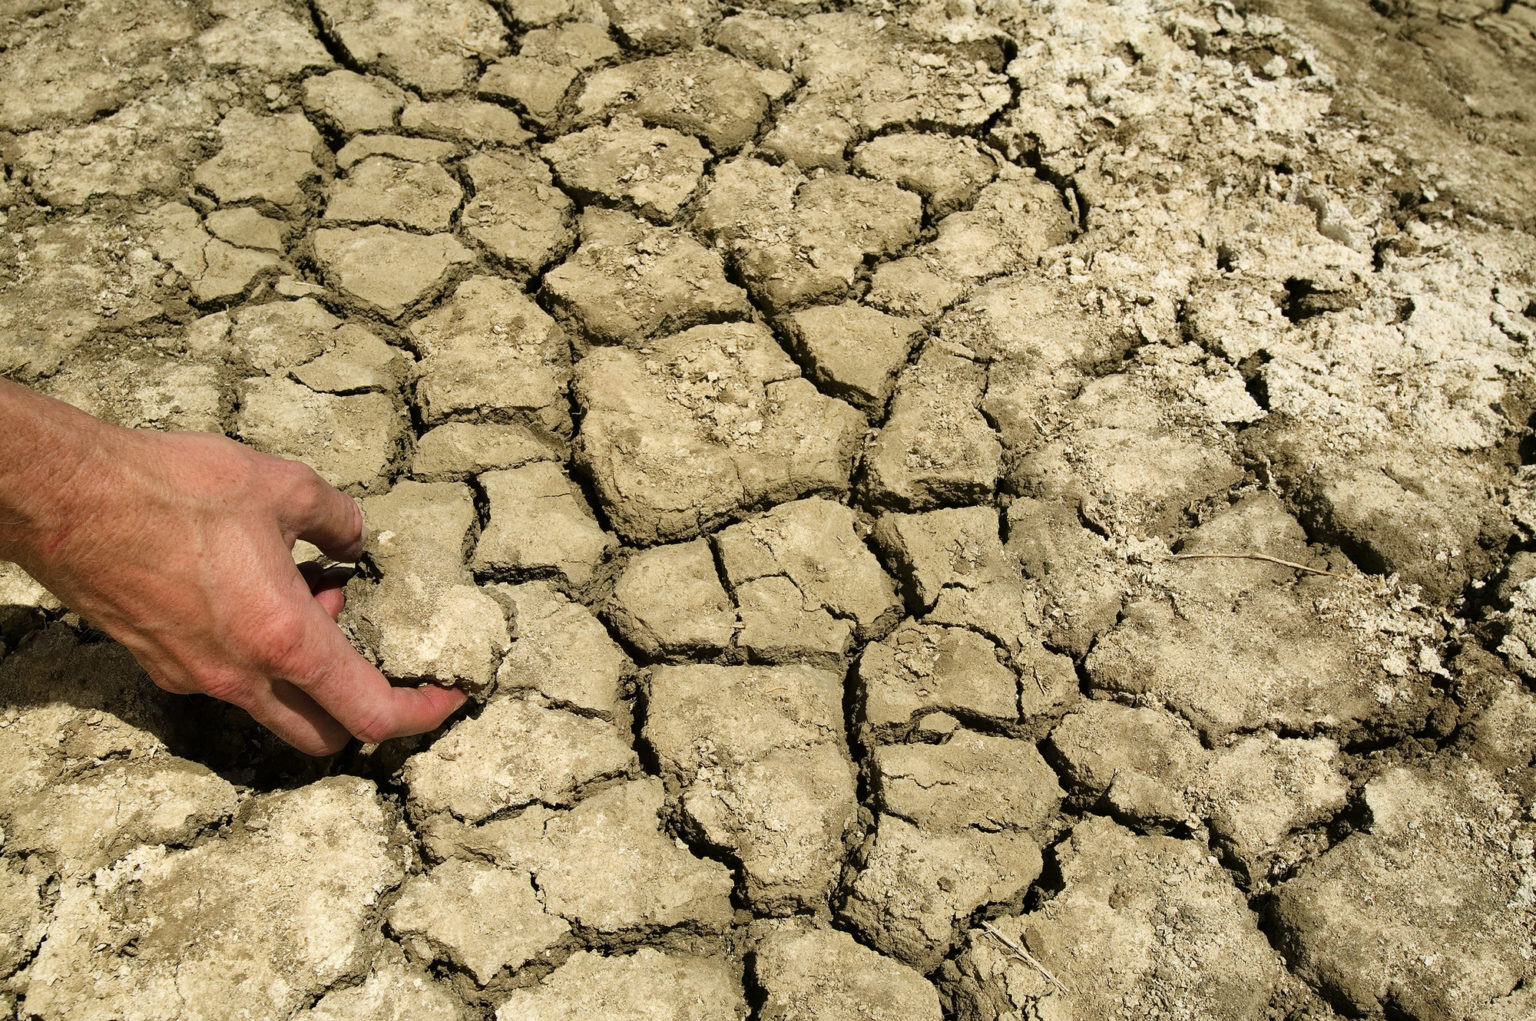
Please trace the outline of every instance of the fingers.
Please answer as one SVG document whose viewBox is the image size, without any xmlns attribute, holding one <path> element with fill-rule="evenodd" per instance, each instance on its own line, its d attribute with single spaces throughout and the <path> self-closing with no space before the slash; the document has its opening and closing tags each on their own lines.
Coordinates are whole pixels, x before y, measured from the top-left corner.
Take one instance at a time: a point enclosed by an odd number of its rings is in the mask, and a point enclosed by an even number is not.
<svg viewBox="0 0 1536 1021">
<path fill-rule="evenodd" d="M 303 472 L 288 505 L 279 508 L 279 515 L 291 539 L 302 539 L 312 543 L 333 559 L 345 562 L 354 562 L 360 557 L 367 535 L 360 508 L 354 499 L 327 483 L 317 474 L 305 466 L 292 462 L 294 472 Z"/>
<path fill-rule="evenodd" d="M 273 680 L 268 688 L 251 692 L 251 700 L 242 707 L 257 721 L 286 742 L 305 754 L 318 757 L 333 754 L 341 750 L 352 739 L 349 731 L 300 689 L 287 681 Z"/>
<path fill-rule="evenodd" d="M 463 692 L 428 684 L 414 688 L 392 687 L 386 678 L 354 650 L 319 605 L 312 601 L 308 605 L 302 649 L 305 660 L 291 665 L 288 675 L 312 699 L 351 734 L 367 744 L 424 732 L 434 729 L 466 700 Z"/>
<path fill-rule="evenodd" d="M 311 593 L 334 621 L 338 618 L 346 603 L 344 587 L 354 574 L 351 569 L 335 567 L 327 568 L 318 563 L 308 562 L 297 566 Z"/>
</svg>

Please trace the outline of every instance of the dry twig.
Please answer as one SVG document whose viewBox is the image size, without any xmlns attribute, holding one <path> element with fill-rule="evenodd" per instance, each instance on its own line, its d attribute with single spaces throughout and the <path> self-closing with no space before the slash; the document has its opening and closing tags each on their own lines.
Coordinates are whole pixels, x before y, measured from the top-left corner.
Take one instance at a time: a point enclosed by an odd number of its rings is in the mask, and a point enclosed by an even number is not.
<svg viewBox="0 0 1536 1021">
<path fill-rule="evenodd" d="M 982 927 L 1022 963 L 1034 968 L 1062 993 L 1070 994 L 1071 990 L 1062 981 L 1058 979 L 1018 942 L 1005 935 L 988 921 L 982 921 Z"/>
<path fill-rule="evenodd" d="M 479 48 L 468 41 L 470 26 L 470 16 L 466 13 L 457 40 L 459 46 L 468 53 L 477 55 L 489 60 L 499 60 L 499 55 Z"/>
<path fill-rule="evenodd" d="M 1348 580 L 1347 576 L 1274 557 L 1266 554 L 1243 552 L 1245 553 L 1196 553 L 1170 554 L 1170 558 L 1175 560 L 1196 559 L 1247 559 L 1270 563 L 1308 573 Z"/>
</svg>

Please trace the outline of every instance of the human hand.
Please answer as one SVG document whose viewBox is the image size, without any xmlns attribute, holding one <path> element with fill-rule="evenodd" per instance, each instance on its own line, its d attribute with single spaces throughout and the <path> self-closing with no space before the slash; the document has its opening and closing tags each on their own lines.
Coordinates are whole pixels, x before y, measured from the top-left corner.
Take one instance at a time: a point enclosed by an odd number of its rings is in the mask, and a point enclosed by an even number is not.
<svg viewBox="0 0 1536 1021">
<path fill-rule="evenodd" d="M 356 501 L 326 483 L 306 465 L 261 454 L 221 436 L 128 430 L 98 422 L 67 406 L 8 387 L 0 396 L 63 418 L 48 425 L 66 450 L 43 484 L 15 497 L 0 494 L 11 513 L 0 555 L 16 561 L 84 618 L 127 647 L 158 686 L 177 693 L 203 693 L 237 705 L 294 747 L 313 755 L 334 753 L 353 736 L 367 743 L 432 730 L 463 703 L 463 693 L 435 686 L 395 688 L 351 647 L 334 622 L 345 602 L 338 573 L 294 566 L 291 549 L 302 538 L 340 562 L 356 560 L 367 537 Z M 10 423 L 0 402 L 0 430 Z"/>
</svg>

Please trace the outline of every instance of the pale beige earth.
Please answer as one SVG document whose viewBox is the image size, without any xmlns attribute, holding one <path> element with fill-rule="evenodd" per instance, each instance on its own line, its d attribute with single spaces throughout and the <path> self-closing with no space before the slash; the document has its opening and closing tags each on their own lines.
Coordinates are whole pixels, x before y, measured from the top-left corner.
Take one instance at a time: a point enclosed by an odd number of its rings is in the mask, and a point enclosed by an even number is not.
<svg viewBox="0 0 1536 1021">
<path fill-rule="evenodd" d="M 464 686 L 473 700 L 438 733 L 305 761 L 220 704 L 162 695 L 127 657 L 11 568 L 0 576 L 0 1017 L 54 1019 L 1104 1019 L 1518 1019 L 1536 1016 L 1536 448 L 1536 8 L 1527 0 L 1039 0 L 311 0 L 0 0 L 0 373 L 126 425 L 218 431 L 307 462 L 360 499 L 374 536 L 342 624 L 393 680 Z"/>
</svg>

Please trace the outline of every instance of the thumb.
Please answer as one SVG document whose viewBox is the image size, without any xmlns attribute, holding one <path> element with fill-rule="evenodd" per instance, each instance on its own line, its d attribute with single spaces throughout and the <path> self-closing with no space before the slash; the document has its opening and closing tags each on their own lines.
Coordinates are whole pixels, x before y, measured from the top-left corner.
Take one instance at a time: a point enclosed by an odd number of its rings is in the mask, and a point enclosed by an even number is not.
<svg viewBox="0 0 1536 1021">
<path fill-rule="evenodd" d="M 353 498 L 333 487 L 307 466 L 295 464 L 305 475 L 288 505 L 279 511 L 291 537 L 310 542 L 334 560 L 351 563 L 359 560 L 368 534 L 359 505 Z"/>
</svg>

